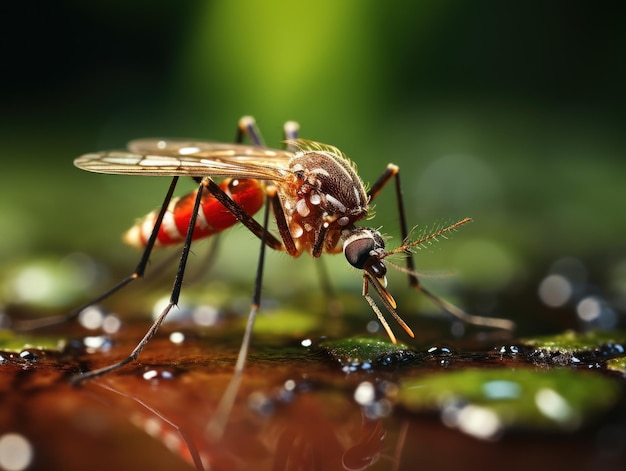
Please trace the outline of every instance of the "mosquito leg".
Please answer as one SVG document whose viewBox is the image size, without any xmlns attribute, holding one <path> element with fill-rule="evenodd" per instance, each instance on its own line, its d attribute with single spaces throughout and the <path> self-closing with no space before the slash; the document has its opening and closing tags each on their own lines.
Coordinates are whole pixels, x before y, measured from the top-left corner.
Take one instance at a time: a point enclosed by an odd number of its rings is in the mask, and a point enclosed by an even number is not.
<svg viewBox="0 0 626 471">
<path fill-rule="evenodd" d="M 228 210 L 249 230 L 260 239 L 263 239 L 268 246 L 275 250 L 283 250 L 283 243 L 270 233 L 266 233 L 266 231 L 262 225 L 246 212 L 223 191 L 216 183 L 209 179 L 206 185 L 206 189 Z"/>
<path fill-rule="evenodd" d="M 175 176 L 171 183 L 158 215 L 153 229 L 135 271 L 99 296 L 82 305 L 65 315 L 56 316 L 40 319 L 22 320 L 14 323 L 14 329 L 20 331 L 25 331 L 59 324 L 71 321 L 77 318 L 83 310 L 91 306 L 99 303 L 106 299 L 133 281 L 143 276 L 153 250 L 162 221 L 174 192 L 179 177 Z"/>
<path fill-rule="evenodd" d="M 342 306 L 332 285 L 329 281 L 329 276 L 327 268 L 323 258 L 316 256 L 314 259 L 321 288 L 323 292 L 328 300 L 328 311 L 334 316 L 339 316 L 342 312 Z M 295 140 L 298 136 L 300 127 L 298 122 L 294 121 L 287 121 L 284 125 L 283 132 L 285 140 Z M 274 208 L 274 213 L 277 214 L 277 222 L 280 221 L 279 224 L 283 223 L 284 229 L 279 229 L 281 237 L 284 241 L 289 240 L 293 240 L 288 230 L 282 207 L 278 204 L 279 208 Z M 298 150 L 293 146 L 288 145 L 287 149 L 293 151 Z M 293 250 L 297 251 L 294 244 L 290 244 L 293 246 Z M 319 241 L 323 241 L 323 237 L 319 237 Z M 289 242 L 284 242 L 286 247 Z M 286 249 L 289 254 L 289 249 Z M 280 218 L 278 215 L 280 212 Z"/>
<path fill-rule="evenodd" d="M 206 178 L 199 190 L 196 197 L 180 259 L 177 272 L 169 302 L 137 345 L 128 357 L 118 362 L 99 369 L 76 375 L 71 379 L 72 383 L 77 384 L 104 375 L 121 367 L 135 360 L 156 333 L 172 308 L 177 305 L 182 287 L 184 274 L 189 253 L 191 248 L 192 238 L 201 201 L 205 181 L 210 179 Z"/>
<path fill-rule="evenodd" d="M 235 142 L 242 143 L 244 137 L 247 137 L 253 145 L 264 146 L 264 141 L 255 120 L 252 116 L 243 116 L 239 121 Z M 299 124 L 294 121 L 288 121 L 284 124 L 283 133 L 285 140 L 296 139 L 299 131 Z"/>
<path fill-rule="evenodd" d="M 244 116 L 239 120 L 235 140 L 236 143 L 240 144 L 244 142 L 244 137 L 248 137 L 251 143 L 259 146 L 263 145 L 263 140 L 255 119 L 251 116 Z M 217 249 L 219 242 L 220 234 L 216 234 L 211 237 L 211 246 L 208 251 L 206 263 L 201 263 L 203 275 L 206 275 L 214 263 L 218 253 Z M 202 177 L 192 177 L 198 184 L 202 183 Z M 189 281 L 189 274 L 187 278 Z"/>
<path fill-rule="evenodd" d="M 265 145 L 262 136 L 254 118 L 251 116 L 245 116 L 239 119 L 238 128 L 235 141 L 242 144 L 244 136 L 248 138 L 253 145 L 261 146 Z"/>
<path fill-rule="evenodd" d="M 515 330 L 515 323 L 507 319 L 486 317 L 471 315 L 450 303 L 432 293 L 423 287 L 415 273 L 415 267 L 413 254 L 408 246 L 404 251 L 406 255 L 406 271 L 408 278 L 410 287 L 421 292 L 440 308 L 456 317 L 460 320 L 469 324 L 485 326 L 497 328 L 505 330 Z M 393 164 L 388 164 L 387 168 L 372 186 L 368 193 L 370 200 L 374 199 L 392 178 L 395 180 L 395 190 L 399 219 L 401 234 L 404 246 L 408 244 L 408 230 L 404 203 L 399 171 L 399 167 Z"/>
<path fill-rule="evenodd" d="M 266 239 L 270 235 L 267 229 L 269 224 L 270 202 L 272 198 L 276 198 L 275 189 L 267 194 L 263 224 L 264 230 L 261 239 L 261 245 L 251 306 L 247 321 L 234 372 L 224 393 L 221 398 L 214 415 L 207 427 L 207 433 L 212 440 L 218 441 L 222 436 L 236 398 L 240 386 L 247 357 L 256 316 L 259 309 L 261 300 L 262 283 L 266 246 L 268 245 Z"/>
<path fill-rule="evenodd" d="M 336 291 L 330 281 L 330 277 L 328 268 L 324 258 L 320 257 L 313 260 L 316 268 L 318 277 L 322 291 L 328 301 L 326 306 L 331 317 L 339 317 L 343 312 L 343 304 L 339 299 Z"/>
<path fill-rule="evenodd" d="M 288 121 L 284 123 L 283 131 L 283 135 L 286 140 L 292 140 L 297 138 L 299 131 L 300 127 L 298 122 L 294 121 Z M 287 150 L 296 151 L 295 147 L 289 145 Z"/>
<path fill-rule="evenodd" d="M 374 199 L 391 179 L 395 177 L 395 189 L 400 228 L 403 243 L 407 243 L 408 233 L 408 229 L 406 221 L 406 216 L 398 166 L 390 163 L 382 174 L 372 186 L 369 191 L 370 201 Z M 420 285 L 415 273 L 415 266 L 412 251 L 406 250 L 406 265 L 409 281 L 409 285 L 414 288 Z"/>
</svg>

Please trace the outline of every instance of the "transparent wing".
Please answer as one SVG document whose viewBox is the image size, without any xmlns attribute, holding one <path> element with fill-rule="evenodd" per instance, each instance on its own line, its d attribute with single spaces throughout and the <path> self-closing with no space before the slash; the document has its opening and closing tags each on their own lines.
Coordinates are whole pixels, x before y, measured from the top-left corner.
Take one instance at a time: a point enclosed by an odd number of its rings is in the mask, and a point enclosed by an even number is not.
<svg viewBox="0 0 626 471">
<path fill-rule="evenodd" d="M 186 175 L 191 176 L 209 176 L 262 179 L 279 181 L 284 179 L 289 175 L 288 164 L 293 154 L 287 151 L 248 145 L 200 141 L 152 139 L 142 139 L 129 142 L 128 151 L 106 151 L 86 154 L 74 160 L 74 165 L 81 169 L 97 173 L 158 176 Z"/>
</svg>

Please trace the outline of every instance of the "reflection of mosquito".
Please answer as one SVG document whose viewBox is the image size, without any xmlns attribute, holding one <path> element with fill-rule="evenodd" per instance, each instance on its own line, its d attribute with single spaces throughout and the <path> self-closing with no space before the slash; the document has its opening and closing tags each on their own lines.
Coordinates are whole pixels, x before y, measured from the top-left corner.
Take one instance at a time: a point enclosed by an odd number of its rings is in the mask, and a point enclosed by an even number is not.
<svg viewBox="0 0 626 471">
<path fill-rule="evenodd" d="M 150 419 L 156 419 L 167 426 L 162 428 L 161 423 L 157 422 L 159 426 L 151 429 L 148 433 L 154 436 L 155 435 L 165 443 L 167 439 L 172 444 L 172 440 L 168 433 L 167 427 L 171 428 L 179 437 L 181 443 L 176 443 L 179 455 L 191 462 L 195 467 L 197 471 L 205 471 L 202 457 L 190 433 L 177 423 L 171 420 L 164 414 L 138 397 L 124 392 L 104 383 L 99 383 L 98 386 L 104 389 L 134 402 L 141 408 L 146 410 L 150 415 Z M 150 424 L 147 419 L 143 425 L 142 417 L 132 413 L 131 420 L 145 426 L 146 429 L 150 428 Z"/>
<path fill-rule="evenodd" d="M 386 256 L 399 253 L 406 253 L 406 271 L 411 286 L 423 293 L 437 305 L 466 322 L 510 330 L 514 325 L 508 320 L 471 316 L 421 287 L 415 273 L 411 249 L 456 228 L 470 220 L 465 219 L 422 239 L 409 242 L 401 191 L 398 166 L 390 164 L 368 191 L 356 171 L 356 166 L 335 147 L 297 138 L 298 124 L 291 122 L 285 124 L 287 151 L 265 148 L 255 122 L 250 116 L 240 119 L 236 144 L 172 140 L 137 140 L 130 143 L 127 151 L 90 153 L 75 159 L 75 166 L 88 171 L 113 174 L 157 175 L 174 177 L 160 210 L 147 216 L 126 234 L 126 241 L 145 248 L 135 272 L 88 305 L 101 301 L 143 274 L 153 248 L 157 245 L 183 243 L 182 254 L 169 303 L 130 355 L 118 363 L 82 374 L 75 379 L 79 382 L 96 377 L 118 368 L 134 360 L 153 336 L 169 312 L 178 302 L 191 241 L 223 230 L 239 221 L 261 240 L 253 300 L 234 375 L 217 414 L 216 429 L 221 427 L 236 395 L 247 355 L 253 325 L 260 301 L 265 247 L 285 251 L 294 258 L 307 250 L 315 259 L 323 253 L 343 253 L 350 264 L 363 273 L 363 294 L 393 342 L 397 340 L 368 289 L 372 286 L 386 310 L 412 338 L 413 332 L 396 312 L 396 302 L 386 287 Z M 367 217 L 371 202 L 391 179 L 395 180 L 396 193 L 403 245 L 387 251 L 379 230 L 355 226 L 356 222 Z M 179 176 L 192 176 L 199 184 L 199 190 L 180 199 L 171 199 Z M 270 207 L 276 221 L 278 238 L 267 231 Z M 265 199 L 266 205 L 263 223 L 258 222 L 251 216 L 262 207 Z M 213 177 L 226 178 L 218 186 Z M 253 145 L 240 144 L 246 136 Z"/>
</svg>

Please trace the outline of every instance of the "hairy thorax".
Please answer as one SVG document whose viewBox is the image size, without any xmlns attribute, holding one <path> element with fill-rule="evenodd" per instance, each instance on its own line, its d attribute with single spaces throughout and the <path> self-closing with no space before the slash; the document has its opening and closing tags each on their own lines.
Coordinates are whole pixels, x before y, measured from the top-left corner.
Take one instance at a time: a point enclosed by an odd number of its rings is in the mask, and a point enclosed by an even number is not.
<svg viewBox="0 0 626 471">
<path fill-rule="evenodd" d="M 338 244 L 341 230 L 352 225 L 367 215 L 369 198 L 365 190 L 363 182 L 357 174 L 353 164 L 342 154 L 333 152 L 332 149 L 296 153 L 290 163 L 291 181 L 288 185 L 280 185 L 279 193 L 289 230 L 299 252 L 306 251 L 317 257 L 323 252 L 339 252 Z M 320 253 L 315 253 L 315 246 L 321 249 Z"/>
</svg>

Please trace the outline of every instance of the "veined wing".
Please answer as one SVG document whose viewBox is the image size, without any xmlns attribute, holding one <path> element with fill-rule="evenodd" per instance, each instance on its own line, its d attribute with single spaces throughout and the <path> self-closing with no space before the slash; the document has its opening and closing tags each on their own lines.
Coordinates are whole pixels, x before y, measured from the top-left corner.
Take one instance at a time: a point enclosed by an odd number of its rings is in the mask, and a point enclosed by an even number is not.
<svg viewBox="0 0 626 471">
<path fill-rule="evenodd" d="M 288 164 L 293 154 L 287 151 L 248 145 L 200 141 L 152 139 L 130 141 L 127 151 L 106 151 L 86 154 L 74 160 L 74 165 L 85 170 L 98 173 L 155 176 L 172 176 L 176 175 L 199 176 L 212 176 L 238 178 L 250 178 L 280 181 L 288 176 Z"/>
</svg>

